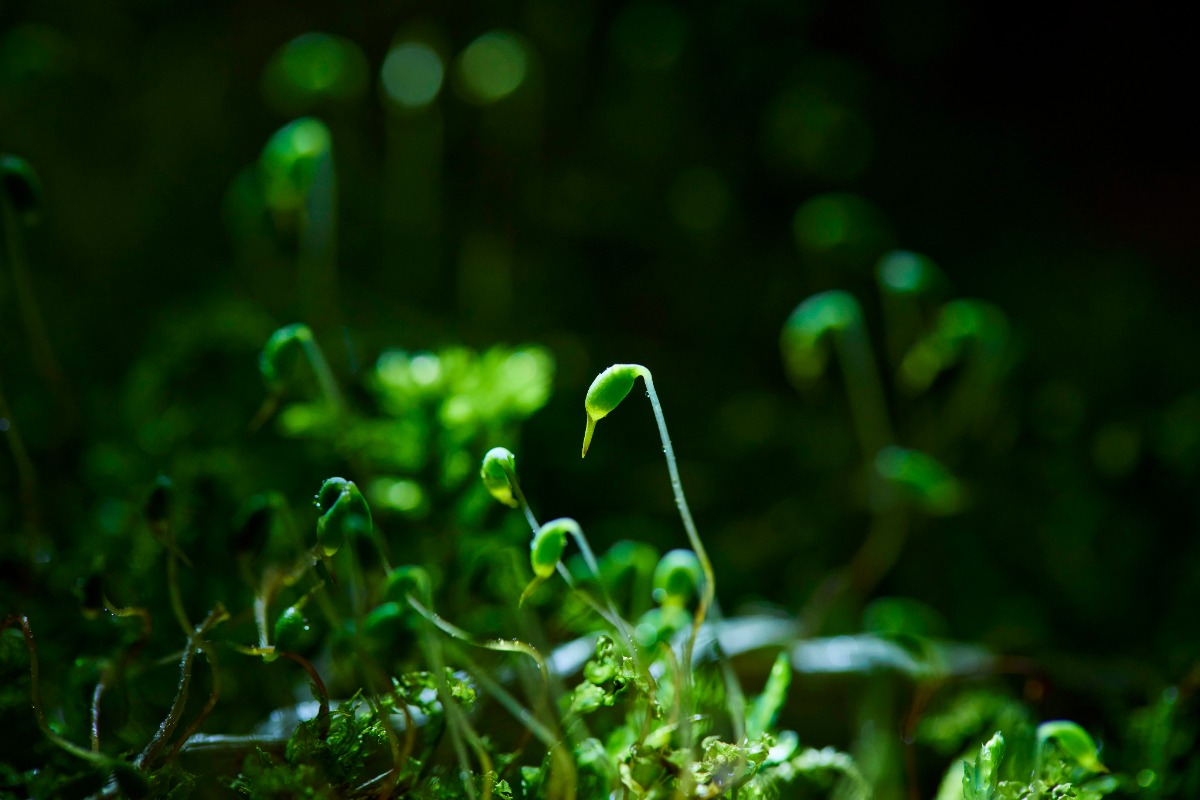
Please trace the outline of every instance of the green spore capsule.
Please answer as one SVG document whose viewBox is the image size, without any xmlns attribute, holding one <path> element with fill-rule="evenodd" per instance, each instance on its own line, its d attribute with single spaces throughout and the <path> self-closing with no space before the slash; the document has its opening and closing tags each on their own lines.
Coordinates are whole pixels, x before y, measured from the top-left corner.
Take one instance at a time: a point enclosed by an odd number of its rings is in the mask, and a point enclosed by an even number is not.
<svg viewBox="0 0 1200 800">
<path fill-rule="evenodd" d="M 495 447 L 488 451 L 483 460 L 480 473 L 482 481 L 485 487 L 496 500 L 512 508 L 517 508 L 519 504 L 510 477 L 510 472 L 515 473 L 515 455 L 507 449 L 502 447 Z"/>
<path fill-rule="evenodd" d="M 408 603 L 386 602 L 371 610 L 363 619 L 360 629 L 363 635 L 376 644 L 385 646 L 395 640 L 407 627 L 407 620 L 409 616 Z"/>
<path fill-rule="evenodd" d="M 356 485 L 350 481 L 334 477 L 324 482 L 316 498 L 316 506 L 324 512 L 318 521 L 317 534 L 318 543 L 326 557 L 332 557 L 341 547 L 348 536 L 370 536 L 373 531 L 373 522 L 368 504 Z"/>
<path fill-rule="evenodd" d="M 632 389 L 637 377 L 644 374 L 645 368 L 639 365 L 625 364 L 616 364 L 604 370 L 593 381 L 585 397 L 585 410 L 587 418 L 582 454 L 585 458 L 595 429 L 596 422 L 608 415 L 622 402 Z"/>
<path fill-rule="evenodd" d="M 703 572 L 699 560 L 693 551 L 685 549 L 675 549 L 665 554 L 659 561 L 653 576 L 653 597 L 659 604 L 684 606 L 699 592 L 703 579 Z"/>
<path fill-rule="evenodd" d="M 292 606 L 285 609 L 276 622 L 273 632 L 273 637 L 276 649 L 282 651 L 296 652 L 304 647 L 311 628 L 308 620 L 299 608 Z"/>
<path fill-rule="evenodd" d="M 812 296 L 798 305 L 785 324 L 781 337 L 781 349 L 786 364 L 793 375 L 802 380 L 810 380 L 819 376 L 824 370 L 828 357 L 827 349 L 824 345 L 824 339 L 827 333 L 846 329 L 861 324 L 862 314 L 858 301 L 849 293 L 839 290 L 832 290 Z"/>
<path fill-rule="evenodd" d="M 259 163 L 263 193 L 268 205 L 277 211 L 294 212 L 303 206 L 314 181 L 321 160 L 331 156 L 332 138 L 326 125 L 319 120 L 305 117 L 289 123 L 272 135 L 263 150 Z"/>
<path fill-rule="evenodd" d="M 565 549 L 567 535 L 576 533 L 581 530 L 577 522 L 569 518 L 559 518 L 541 525 L 531 541 L 530 563 L 535 577 L 527 586 L 520 597 L 520 604 L 543 582 L 552 576 L 558 567 Z"/>
<path fill-rule="evenodd" d="M 963 490 L 961 484 L 947 468 L 929 454 L 892 445 L 881 449 L 875 460 L 875 467 L 878 474 L 887 481 L 901 488 L 914 499 L 919 506 L 928 513 L 939 515 L 952 514 L 961 509 L 963 502 Z"/>
<path fill-rule="evenodd" d="M 40 180 L 30 164 L 24 159 L 13 155 L 5 154 L 0 157 L 0 189 L 6 202 L 20 221 L 25 224 L 31 224 L 37 221 L 42 207 L 43 193 Z"/>
<path fill-rule="evenodd" d="M 541 526 L 531 542 L 531 551 L 530 562 L 535 575 L 543 580 L 553 575 L 565 549 L 566 538 L 572 527 L 578 527 L 574 521 L 566 518 L 560 518 L 546 523 Z"/>
<path fill-rule="evenodd" d="M 312 330 L 306 325 L 298 323 L 281 327 L 271 335 L 260 354 L 259 361 L 260 371 L 268 388 L 273 391 L 279 391 L 285 383 L 284 376 L 287 371 L 288 359 L 293 359 L 297 356 L 299 348 L 313 339 Z"/>
<path fill-rule="evenodd" d="M 399 604 L 404 607 L 408 607 L 408 599 L 410 595 L 427 608 L 431 608 L 432 602 L 431 580 L 428 573 L 424 568 L 413 565 L 405 565 L 393 569 L 385 584 L 383 595 L 385 601 Z"/>
</svg>

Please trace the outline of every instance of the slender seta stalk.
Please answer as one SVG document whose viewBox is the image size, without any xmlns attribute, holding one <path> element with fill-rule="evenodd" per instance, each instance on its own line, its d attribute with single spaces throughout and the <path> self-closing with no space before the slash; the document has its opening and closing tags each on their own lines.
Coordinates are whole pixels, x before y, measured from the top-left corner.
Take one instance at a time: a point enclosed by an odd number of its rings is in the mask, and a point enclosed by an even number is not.
<svg viewBox="0 0 1200 800">
<path fill-rule="evenodd" d="M 295 323 L 278 328 L 269 338 L 260 354 L 259 361 L 260 371 L 270 393 L 250 425 L 251 431 L 256 430 L 273 415 L 285 390 L 287 381 L 285 358 L 298 347 L 311 367 L 321 393 L 328 404 L 336 420 L 345 421 L 346 406 L 329 364 L 316 340 L 312 330 L 307 324 Z"/>
<path fill-rule="evenodd" d="M 564 520 L 566 530 L 576 542 L 586 565 L 596 581 L 603 605 L 578 586 L 570 572 L 560 559 L 555 563 L 556 570 L 570 589 L 578 594 L 584 602 L 614 629 L 626 644 L 628 650 L 642 672 L 632 628 L 620 613 L 602 581 L 598 562 L 581 527 L 572 520 Z M 542 526 L 538 522 L 522 489 L 515 470 L 515 456 L 507 448 L 497 447 L 490 450 L 485 456 L 481 470 L 481 477 L 486 488 L 500 502 L 511 507 L 520 507 L 533 534 L 536 538 Z"/>
<path fill-rule="evenodd" d="M 180 661 L 180 680 L 175 699 L 169 712 L 144 750 L 135 758 L 134 765 L 139 769 L 145 769 L 152 764 L 173 733 L 179 722 L 186 705 L 192 674 L 192 668 L 195 654 L 204 650 L 203 638 L 211 628 L 227 619 L 230 615 L 219 602 L 201 623 L 196 626 L 189 637 Z"/>
<path fill-rule="evenodd" d="M 701 540 L 685 496 L 676 460 L 661 405 L 649 369 L 638 364 L 616 364 L 601 372 L 590 386 L 585 398 L 586 424 L 581 456 L 586 456 L 598 421 L 612 412 L 629 393 L 638 377 L 643 379 L 657 424 L 676 505 L 692 549 L 700 564 L 704 579 L 690 633 L 685 643 L 680 674 L 680 693 L 686 702 L 680 718 L 682 737 L 689 750 L 695 750 L 690 708 L 691 704 L 693 655 L 697 636 L 715 599 L 715 576 L 711 561 Z M 731 673 L 724 672 L 727 688 L 735 697 L 742 694 L 736 681 L 728 683 Z M 740 737 L 744 727 L 742 721 L 735 716 L 734 723 Z"/>
<path fill-rule="evenodd" d="M 781 348 L 788 371 L 793 380 L 801 384 L 811 381 L 823 372 L 828 356 L 823 340 L 831 337 L 840 360 L 855 431 L 866 462 L 870 464 L 881 449 L 894 441 L 881 381 L 860 305 L 852 295 L 839 289 L 813 295 L 798 305 L 785 324 L 781 337 Z"/>
<path fill-rule="evenodd" d="M 53 730 L 46 719 L 41 699 L 40 688 L 40 668 L 36 643 L 28 618 L 22 614 L 14 614 L 5 618 L 0 624 L 0 632 L 15 625 L 21 629 L 30 659 L 30 683 L 31 704 L 39 727 L 48 740 L 65 751 L 79 758 L 92 763 L 106 763 L 105 758 L 66 739 Z"/>
<path fill-rule="evenodd" d="M 676 460 L 662 409 L 650 371 L 641 365 L 619 364 L 608 368 L 596 378 L 588 392 L 585 404 L 587 419 L 582 454 L 586 457 L 597 422 L 612 411 L 629 393 L 637 376 L 644 381 L 657 424 L 668 469 L 675 502 L 692 549 L 700 563 L 704 579 L 689 641 L 686 649 L 685 668 L 690 669 L 690 658 L 697 634 L 715 597 L 715 576 L 709 556 L 700 538 L 683 490 Z"/>
</svg>

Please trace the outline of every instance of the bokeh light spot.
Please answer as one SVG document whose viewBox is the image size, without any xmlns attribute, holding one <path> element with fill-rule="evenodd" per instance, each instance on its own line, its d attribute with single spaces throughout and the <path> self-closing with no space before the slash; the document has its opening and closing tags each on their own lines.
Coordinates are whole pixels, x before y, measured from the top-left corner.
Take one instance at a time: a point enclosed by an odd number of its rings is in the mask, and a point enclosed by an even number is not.
<svg viewBox="0 0 1200 800">
<path fill-rule="evenodd" d="M 793 233 L 799 247 L 805 251 L 823 253 L 839 251 L 856 259 L 875 258 L 888 238 L 884 218 L 874 206 L 859 196 L 848 193 L 832 193 L 811 198 L 799 207 L 793 219 Z"/>
<path fill-rule="evenodd" d="M 512 34 L 502 31 L 492 31 L 481 36 L 468 45 L 459 58 L 458 67 L 463 86 L 469 98 L 484 105 L 501 100 L 519 88 L 526 78 L 528 63 L 527 55 L 521 42 Z"/>
<path fill-rule="evenodd" d="M 896 294 L 920 294 L 930 288 L 938 281 L 939 275 L 937 268 L 929 258 L 920 254 L 903 250 L 896 250 L 885 254 L 880 260 L 878 266 L 878 278 L 881 286 Z"/>
<path fill-rule="evenodd" d="M 381 69 L 381 78 L 386 97 L 403 108 L 414 109 L 428 106 L 438 95 L 443 84 L 444 68 L 442 60 L 436 51 L 428 45 L 420 42 L 405 42 L 389 50 Z"/>
<path fill-rule="evenodd" d="M 362 95 L 366 85 L 367 65 L 365 57 L 356 43 L 342 37 L 313 32 L 304 34 L 291 40 L 276 51 L 265 71 L 263 87 L 267 101 L 280 110 L 291 114 L 311 110 L 325 101 L 346 101 L 355 99 Z"/>
</svg>

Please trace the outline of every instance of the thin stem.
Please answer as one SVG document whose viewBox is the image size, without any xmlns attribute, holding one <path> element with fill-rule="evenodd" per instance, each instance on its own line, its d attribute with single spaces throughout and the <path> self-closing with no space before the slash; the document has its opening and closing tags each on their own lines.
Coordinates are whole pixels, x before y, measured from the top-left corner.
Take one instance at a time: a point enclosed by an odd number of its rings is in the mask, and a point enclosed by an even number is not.
<svg viewBox="0 0 1200 800">
<path fill-rule="evenodd" d="M 330 703 L 328 691 L 324 682 L 312 663 L 302 655 L 289 651 L 277 651 L 276 654 L 300 665 L 308 674 L 313 684 L 319 705 L 317 718 L 318 728 L 318 737 L 323 740 L 328 736 L 331 723 L 330 718 Z"/>
<path fill-rule="evenodd" d="M 472 674 L 479 681 L 484 690 L 493 695 L 513 716 L 530 730 L 549 750 L 561 744 L 559 738 L 529 710 L 525 707 L 467 655 L 460 652 L 458 654 Z"/>
<path fill-rule="evenodd" d="M 860 317 L 854 323 L 836 330 L 834 338 L 840 356 L 845 385 L 857 436 L 867 462 L 872 462 L 879 451 L 894 441 L 883 391 L 871 345 Z"/>
<path fill-rule="evenodd" d="M 167 549 L 167 575 L 170 604 L 174 615 L 185 635 L 190 637 L 194 627 L 189 620 L 183 603 L 181 590 L 178 581 L 177 549 L 174 545 L 174 534 L 169 532 L 170 544 Z"/>
<path fill-rule="evenodd" d="M 520 483 L 513 468 L 507 460 L 501 462 L 501 466 L 505 473 L 521 508 L 531 529 L 532 533 L 536 534 L 540 527 L 521 488 Z"/>
<path fill-rule="evenodd" d="M 699 561 L 704 575 L 705 581 L 693 624 L 693 643 L 688 647 L 689 653 L 694 643 L 695 634 L 703 623 L 708 609 L 712 604 L 715 594 L 715 577 L 711 562 L 700 538 L 685 496 L 675 457 L 659 399 L 656 392 L 651 374 L 646 368 L 640 368 L 640 373 L 644 380 L 658 427 L 668 468 L 675 501 L 691 546 Z"/>
<path fill-rule="evenodd" d="M 142 752 L 133 762 L 136 767 L 143 770 L 152 763 L 177 726 L 186 703 L 195 653 L 200 649 L 198 643 L 211 627 L 228 618 L 228 614 L 219 603 L 209 614 L 204 621 L 193 630 L 189 638 L 180 662 L 180 680 L 175 700 L 167 716 L 160 725 L 155 735 Z"/>
<path fill-rule="evenodd" d="M 115 674 L 124 671 L 145 646 L 153 630 L 152 617 L 145 608 L 135 607 L 125 608 L 114 605 L 106 596 L 102 598 L 105 606 L 110 613 L 120 618 L 138 617 L 142 623 L 140 635 L 126 650 L 117 666 L 110 665 L 103 673 L 93 692 L 91 711 L 91 745 L 93 752 L 100 752 L 100 736 L 99 727 L 102 696 L 109 687 Z"/>
<path fill-rule="evenodd" d="M 254 604 L 254 616 L 259 639 L 259 648 L 266 648 L 270 646 L 269 632 L 268 627 L 268 610 L 269 600 L 264 593 L 256 593 Z"/>
<path fill-rule="evenodd" d="M 638 370 L 644 380 L 658 427 L 676 504 L 691 546 L 699 561 L 704 575 L 704 584 L 693 621 L 691 632 L 685 644 L 680 684 L 680 699 L 685 702 L 690 710 L 692 687 L 692 659 L 696 638 L 715 596 L 715 577 L 711 562 L 701 541 L 685 497 L 675 457 L 659 399 L 649 370 L 642 367 Z M 681 715 L 683 741 L 690 751 L 694 746 L 692 726 L 689 712 Z"/>
<path fill-rule="evenodd" d="M 63 373 L 48 336 L 43 316 L 30 277 L 17 217 L 6 198 L 0 198 L 2 209 L 6 259 L 12 274 L 13 283 L 19 302 L 23 322 L 32 346 L 35 365 L 44 378 L 51 386 L 65 407 L 67 394 Z"/>
<path fill-rule="evenodd" d="M 477 794 L 473 782 L 467 779 L 469 767 L 464 737 L 471 728 L 456 700 L 452 696 L 445 676 L 446 668 L 440 644 L 431 633 L 431 628 L 426 628 L 425 634 L 421 637 L 437 686 L 437 690 L 450 732 L 452 745 L 462 773 L 463 781 L 469 800 L 476 800 Z"/>
<path fill-rule="evenodd" d="M 203 642 L 198 642 L 197 646 L 205 656 L 210 666 L 212 674 L 212 685 L 208 699 L 194 720 L 184 731 L 172 748 L 166 758 L 168 762 L 174 759 L 186 742 L 194 735 L 216 706 L 220 696 L 220 674 L 215 654 L 211 645 Z"/>
<path fill-rule="evenodd" d="M 523 706 L 495 680 L 463 653 L 459 654 L 472 674 L 488 692 L 545 745 L 565 774 L 565 800 L 574 800 L 576 791 L 575 782 L 576 770 L 568 752 L 564 747 L 565 742 L 547 727 L 528 709 Z"/>
<path fill-rule="evenodd" d="M 636 644 L 632 629 L 620 613 L 604 585 L 597 560 L 582 530 L 572 527 L 571 532 L 588 568 L 595 578 L 605 605 L 601 606 L 588 594 L 578 587 L 566 566 L 560 561 L 556 566 L 556 570 L 568 587 L 582 598 L 586 604 L 611 626 L 625 642 L 627 648 L 640 672 L 644 672 L 639 661 Z M 538 533 L 540 526 L 532 511 L 514 470 L 508 462 L 504 460 L 501 464 L 534 536 Z"/>
<path fill-rule="evenodd" d="M 315 374 L 322 393 L 340 419 L 346 412 L 345 404 L 331 369 L 321 349 L 310 333 L 300 338 L 305 353 Z"/>
<path fill-rule="evenodd" d="M 336 247 L 337 200 L 335 167 L 331 151 L 327 151 L 317 158 L 312 182 L 304 206 L 301 210 L 298 249 L 298 276 L 302 302 L 308 316 L 321 326 L 332 323 L 337 314 Z"/>
<path fill-rule="evenodd" d="M 3 433 L 12 452 L 17 471 L 21 507 L 30 533 L 29 540 L 31 561 L 37 562 L 40 542 L 45 536 L 41 523 L 40 507 L 37 501 L 37 472 L 20 432 L 19 427 L 14 420 L 2 387 L 0 387 L 0 419 L 7 421 L 7 428 Z"/>
<path fill-rule="evenodd" d="M 100 749 L 99 728 L 100 702 L 106 686 L 106 678 L 108 677 L 107 670 L 93 690 L 90 725 L 91 749 L 93 753 L 99 753 Z"/>
<path fill-rule="evenodd" d="M 744 741 L 746 704 L 745 694 L 736 673 L 725 653 L 720 641 L 720 635 L 723 619 L 719 603 L 714 599 L 710 623 L 712 630 L 714 651 L 726 689 L 726 697 L 735 739 L 739 742 Z"/>
<path fill-rule="evenodd" d="M 328 734 L 330 726 L 330 698 L 325 684 L 312 663 L 305 657 L 295 652 L 278 649 L 274 646 L 258 647 L 249 647 L 226 641 L 225 646 L 244 655 L 261 657 L 268 662 L 278 657 L 282 657 L 297 663 L 306 671 L 313 685 L 313 693 L 319 704 L 317 718 L 319 738 L 324 739 Z"/>
<path fill-rule="evenodd" d="M 542 677 L 543 686 L 545 686 L 548 674 L 548 669 L 543 657 L 533 646 L 515 639 L 510 640 L 500 639 L 482 640 L 447 621 L 421 604 L 411 593 L 407 598 L 410 605 L 427 621 L 451 637 L 472 645 L 478 647 L 495 651 L 520 653 L 528 656 L 534 660 Z"/>
<path fill-rule="evenodd" d="M 382 784 L 376 796 L 381 800 L 385 800 L 391 796 L 398 782 L 402 764 L 399 741 L 388 717 L 385 713 L 373 693 L 367 696 L 367 701 L 383 728 L 389 744 L 389 750 L 392 760 L 392 766 Z"/>
<path fill-rule="evenodd" d="M 5 618 L 0 624 L 0 632 L 14 625 L 20 626 L 30 659 L 31 693 L 31 704 L 38 724 L 44 735 L 53 743 L 67 752 L 91 763 L 103 763 L 104 759 L 96 753 L 75 744 L 56 733 L 50 726 L 45 717 L 40 695 L 40 670 L 36 643 L 27 617 L 22 614 L 14 614 Z"/>
</svg>

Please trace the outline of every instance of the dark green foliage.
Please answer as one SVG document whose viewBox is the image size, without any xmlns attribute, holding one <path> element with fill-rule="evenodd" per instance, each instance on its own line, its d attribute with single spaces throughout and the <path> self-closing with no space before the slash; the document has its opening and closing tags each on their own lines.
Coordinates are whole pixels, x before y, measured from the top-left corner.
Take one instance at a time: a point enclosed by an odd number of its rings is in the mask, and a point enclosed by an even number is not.
<svg viewBox="0 0 1200 800">
<path fill-rule="evenodd" d="M 1168 186 L 1190 171 L 1158 150 L 1182 125 L 1144 125 L 1187 103 L 1159 102 L 1124 40 L 1108 47 L 1139 91 L 1099 102 L 1028 67 L 1065 115 L 1085 121 L 1064 155 L 1044 114 L 1004 107 L 976 63 L 1002 63 L 1014 96 L 1030 93 L 1008 61 L 996 58 L 995 16 L 886 1 L 850 15 L 837 4 L 513 3 L 448 10 L 432 3 L 360 8 L 271 0 L 229 12 L 202 4 L 14 4 L 0 24 L 0 151 L 0 206 L 0 677 L 0 797 L 369 797 L 624 800 L 935 797 L 939 800 L 1200 797 L 1197 478 L 1200 473 L 1200 375 L 1188 236 L 1169 232 L 1181 198 L 1139 190 L 1138 169 L 1081 168 L 1080 153 L 1113 151 L 1105 124 L 1117 115 L 1152 133 Z M 679 449 L 678 471 L 656 394 L 653 421 L 631 414 L 585 464 L 573 457 L 580 397 L 588 431 L 651 378 L 648 369 L 620 363 L 587 380 L 617 357 L 653 367 Z M 1068 47 L 1095 37 L 1055 36 L 1053 16 L 1014 16 L 1024 32 Z M 1115 27 L 1135 42 L 1137 14 Z M 1088 184 L 1062 191 L 1073 170 Z"/>
</svg>

